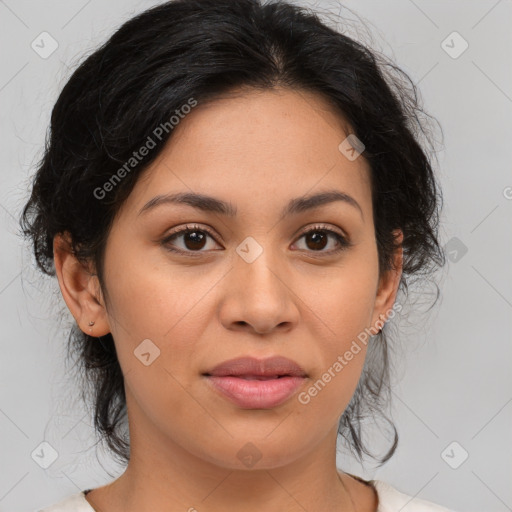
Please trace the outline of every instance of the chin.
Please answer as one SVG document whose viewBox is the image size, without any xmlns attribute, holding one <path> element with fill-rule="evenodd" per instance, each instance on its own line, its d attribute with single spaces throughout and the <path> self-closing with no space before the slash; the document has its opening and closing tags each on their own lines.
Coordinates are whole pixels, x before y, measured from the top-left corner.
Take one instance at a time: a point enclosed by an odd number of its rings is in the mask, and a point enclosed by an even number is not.
<svg viewBox="0 0 512 512">
<path fill-rule="evenodd" d="M 201 453 L 200 457 L 217 466 L 231 470 L 267 470 L 285 466 L 292 463 L 298 458 L 314 448 L 315 441 L 307 439 L 297 439 L 289 431 L 283 430 L 279 435 L 277 430 L 269 435 L 277 424 L 275 420 L 272 427 L 263 434 L 260 432 L 258 436 L 247 435 L 247 431 L 241 431 L 238 435 L 227 427 L 226 430 L 231 433 L 233 437 L 227 435 L 217 442 L 212 438 L 211 444 Z"/>
</svg>

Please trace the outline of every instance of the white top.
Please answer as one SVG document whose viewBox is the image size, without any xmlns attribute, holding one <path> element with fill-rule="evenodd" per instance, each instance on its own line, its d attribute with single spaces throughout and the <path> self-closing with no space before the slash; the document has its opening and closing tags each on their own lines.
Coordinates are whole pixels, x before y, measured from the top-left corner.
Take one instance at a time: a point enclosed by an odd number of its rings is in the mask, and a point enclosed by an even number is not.
<svg viewBox="0 0 512 512">
<path fill-rule="evenodd" d="M 373 485 L 377 492 L 379 502 L 377 512 L 456 512 L 452 510 L 422 499 L 412 497 L 402 493 L 390 485 L 380 480 L 370 480 L 369 482 Z M 53 505 L 36 512 L 96 512 L 86 499 L 84 494 L 85 490 L 64 499 Z"/>
</svg>

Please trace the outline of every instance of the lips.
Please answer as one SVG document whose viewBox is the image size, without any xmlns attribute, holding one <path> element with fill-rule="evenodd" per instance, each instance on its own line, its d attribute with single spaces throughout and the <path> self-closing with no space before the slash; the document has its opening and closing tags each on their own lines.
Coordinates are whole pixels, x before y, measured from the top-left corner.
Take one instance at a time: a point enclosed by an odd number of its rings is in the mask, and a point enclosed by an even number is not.
<svg viewBox="0 0 512 512">
<path fill-rule="evenodd" d="M 282 356 L 278 356 L 260 360 L 250 357 L 238 358 L 223 362 L 207 372 L 203 373 L 210 385 L 225 398 L 244 409 L 267 409 L 275 407 L 288 400 L 306 380 L 307 375 L 303 368 L 293 361 Z"/>
<path fill-rule="evenodd" d="M 205 374 L 209 376 L 234 376 L 246 378 L 257 377 L 262 377 L 273 378 L 287 376 L 306 377 L 307 375 L 303 368 L 290 359 L 280 356 L 276 356 L 261 360 L 251 357 L 244 357 L 226 361 L 216 366 Z"/>
</svg>

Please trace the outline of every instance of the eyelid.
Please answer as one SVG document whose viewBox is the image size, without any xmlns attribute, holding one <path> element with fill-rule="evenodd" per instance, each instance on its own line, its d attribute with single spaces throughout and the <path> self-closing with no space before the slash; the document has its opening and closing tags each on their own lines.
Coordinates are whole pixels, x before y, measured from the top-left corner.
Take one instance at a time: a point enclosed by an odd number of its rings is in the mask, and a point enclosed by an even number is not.
<svg viewBox="0 0 512 512">
<path fill-rule="evenodd" d="M 311 231 L 318 230 L 332 232 L 334 232 L 339 235 L 348 240 L 348 234 L 347 234 L 338 228 L 330 225 L 319 223 L 320 224 L 315 224 L 307 226 L 298 232 L 297 236 L 301 236 Z"/>
<path fill-rule="evenodd" d="M 179 227 L 165 235 L 162 241 L 162 244 L 166 242 L 171 238 L 175 236 L 180 236 L 189 232 L 196 231 L 194 230 L 205 232 L 218 244 L 216 236 L 213 232 L 209 227 L 197 224 L 186 224 L 186 225 Z"/>
</svg>

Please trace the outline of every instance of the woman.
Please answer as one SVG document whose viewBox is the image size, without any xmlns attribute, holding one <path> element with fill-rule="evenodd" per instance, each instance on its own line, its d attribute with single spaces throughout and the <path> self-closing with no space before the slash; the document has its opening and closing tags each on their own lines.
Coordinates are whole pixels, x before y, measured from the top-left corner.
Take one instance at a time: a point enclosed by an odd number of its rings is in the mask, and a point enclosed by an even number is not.
<svg viewBox="0 0 512 512">
<path fill-rule="evenodd" d="M 22 218 L 23 231 L 32 240 L 38 264 L 44 272 L 57 276 L 63 298 L 76 322 L 69 339 L 92 388 L 96 428 L 114 454 L 128 465 L 122 475 L 108 485 L 79 492 L 44 511 L 110 512 L 199 510 L 290 511 L 447 511 L 443 507 L 407 495 L 381 480 L 368 481 L 337 469 L 336 444 L 338 434 L 358 456 L 371 453 L 362 441 L 360 420 L 369 412 L 380 411 L 388 385 L 388 349 L 385 324 L 403 308 L 396 295 L 413 279 L 430 275 L 445 262 L 437 237 L 440 197 L 432 166 L 416 135 L 419 108 L 414 94 L 398 79 L 386 74 L 374 52 L 322 23 L 315 14 L 282 1 L 266 4 L 253 0 L 178 0 L 159 5 L 131 19 L 78 67 L 64 88 L 52 112 L 51 135 Z M 393 443 L 381 464 L 392 456 L 399 440 L 395 429 Z M 130 437 L 120 433 L 127 417 Z"/>
</svg>

